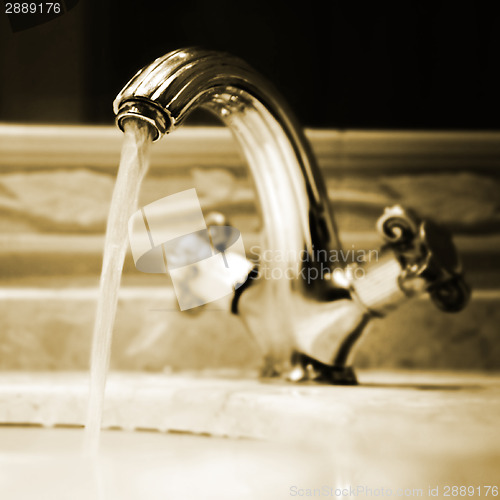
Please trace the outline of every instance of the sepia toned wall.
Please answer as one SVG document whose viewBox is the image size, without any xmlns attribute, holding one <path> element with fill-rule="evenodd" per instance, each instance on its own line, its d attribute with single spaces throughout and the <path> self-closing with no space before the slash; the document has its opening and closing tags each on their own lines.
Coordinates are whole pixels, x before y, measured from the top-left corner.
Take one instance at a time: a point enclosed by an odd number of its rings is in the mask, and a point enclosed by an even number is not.
<svg viewBox="0 0 500 500">
<path fill-rule="evenodd" d="M 443 314 L 426 298 L 411 301 L 387 318 L 374 320 L 356 352 L 353 364 L 360 367 L 496 370 L 500 369 L 500 344 L 498 337 L 500 286 L 500 177 L 500 148 L 497 134 L 347 132 L 307 130 L 324 175 L 345 249 L 374 249 L 380 246 L 374 223 L 386 206 L 400 203 L 451 228 L 474 293 L 469 307 L 457 314 Z M 54 127 L 0 126 L 1 171 L 0 176 L 0 369 L 66 370 L 87 368 L 101 265 L 104 230 L 117 167 L 122 135 L 115 127 Z M 213 368 L 255 368 L 260 364 L 260 353 L 239 319 L 208 305 L 190 312 L 179 313 L 169 276 L 143 274 L 136 270 L 129 254 L 125 265 L 112 354 L 112 368 L 153 371 Z M 205 215 L 214 210 L 224 211 L 232 225 L 241 231 L 247 253 L 259 240 L 260 220 L 255 192 L 243 161 L 226 128 L 185 127 L 153 146 L 153 166 L 141 189 L 140 206 L 195 186 Z"/>
</svg>

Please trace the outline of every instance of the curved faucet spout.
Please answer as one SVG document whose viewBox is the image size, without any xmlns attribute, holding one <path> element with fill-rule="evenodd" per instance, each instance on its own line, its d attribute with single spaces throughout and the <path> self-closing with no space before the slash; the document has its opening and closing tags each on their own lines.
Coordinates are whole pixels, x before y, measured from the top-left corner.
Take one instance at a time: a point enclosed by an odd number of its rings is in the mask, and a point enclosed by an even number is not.
<svg viewBox="0 0 500 500">
<path fill-rule="evenodd" d="M 268 258 L 261 266 L 270 266 L 268 276 L 288 276 L 288 280 L 271 280 L 263 294 L 267 297 L 259 307 L 260 324 L 267 324 L 266 330 L 279 330 L 260 343 L 271 358 L 289 358 L 283 351 L 290 351 L 293 338 L 283 334 L 283 329 L 292 331 L 288 316 L 291 288 L 299 288 L 301 294 L 318 297 L 322 300 L 335 294 L 337 288 L 328 280 L 303 280 L 302 263 L 311 259 L 301 258 L 305 252 L 311 255 L 316 251 L 340 248 L 337 233 L 322 180 L 314 156 L 301 128 L 286 105 L 271 84 L 240 59 L 224 53 L 197 49 L 185 49 L 172 52 L 158 59 L 137 73 L 113 102 L 119 128 L 126 119 L 142 119 L 154 126 L 156 140 L 180 125 L 194 108 L 203 107 L 214 113 L 229 127 L 245 154 L 257 189 L 264 229 L 263 249 L 271 256 L 288 256 L 288 260 Z M 338 286 L 338 296 L 348 297 L 348 292 Z M 279 314 L 278 310 L 284 311 L 283 318 L 270 320 Z M 269 315 L 262 309 L 269 309 Z M 269 321 L 275 326 L 269 328 Z"/>
<path fill-rule="evenodd" d="M 267 236 L 270 240 L 266 245 L 273 250 L 300 251 L 324 248 L 340 248 L 336 229 L 329 207 L 324 186 L 314 156 L 301 128 L 284 102 L 271 84 L 240 59 L 224 53 L 197 49 L 185 49 L 172 52 L 158 59 L 138 72 L 115 99 L 114 106 L 118 126 L 122 128 L 123 121 L 131 117 L 145 120 L 154 126 L 156 140 L 180 125 L 196 107 L 203 107 L 216 114 L 231 130 L 244 152 L 256 184 Z"/>
<path fill-rule="evenodd" d="M 155 140 L 179 126 L 195 108 L 200 107 L 210 110 L 228 126 L 242 149 L 249 165 L 258 195 L 264 231 L 261 252 L 265 251 L 268 258 L 260 260 L 258 277 L 250 285 L 239 289 L 237 310 L 249 327 L 268 360 L 266 373 L 289 371 L 293 351 L 319 365 L 345 365 L 350 349 L 369 317 L 380 312 L 380 304 L 372 299 L 373 289 L 361 294 L 344 273 L 342 262 L 335 262 L 336 270 L 328 259 L 320 264 L 315 256 L 340 250 L 339 239 L 321 175 L 305 135 L 286 104 L 270 83 L 240 59 L 224 53 L 193 48 L 170 52 L 139 71 L 122 90 L 114 102 L 117 125 L 121 128 L 127 119 L 145 120 L 153 127 Z M 387 301 L 396 301 L 410 294 L 402 292 L 398 282 L 401 267 L 397 258 L 391 258 L 383 272 L 390 271 Z"/>
</svg>

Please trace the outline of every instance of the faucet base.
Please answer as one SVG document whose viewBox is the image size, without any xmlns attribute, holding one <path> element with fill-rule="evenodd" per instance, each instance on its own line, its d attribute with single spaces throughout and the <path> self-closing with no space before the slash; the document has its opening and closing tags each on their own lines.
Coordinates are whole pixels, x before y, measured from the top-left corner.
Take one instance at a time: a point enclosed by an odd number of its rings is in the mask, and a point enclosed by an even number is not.
<svg viewBox="0 0 500 500">
<path fill-rule="evenodd" d="M 328 365 L 320 362 L 304 354 L 295 352 L 293 356 L 293 367 L 286 378 L 293 382 L 313 382 L 324 383 L 334 385 L 359 385 L 353 368 L 351 366 L 335 365 Z"/>
</svg>

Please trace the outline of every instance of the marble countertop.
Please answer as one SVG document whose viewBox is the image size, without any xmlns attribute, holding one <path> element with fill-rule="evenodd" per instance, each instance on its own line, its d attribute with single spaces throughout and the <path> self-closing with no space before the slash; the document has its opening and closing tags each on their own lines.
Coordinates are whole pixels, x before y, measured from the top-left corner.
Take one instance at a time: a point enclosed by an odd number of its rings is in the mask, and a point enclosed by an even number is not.
<svg viewBox="0 0 500 500">
<path fill-rule="evenodd" d="M 281 443 L 317 448 L 317 460 L 329 459 L 333 469 L 354 483 L 427 487 L 431 485 L 476 484 L 495 484 L 500 466 L 500 434 L 498 427 L 500 412 L 500 376 L 476 373 L 396 371 L 392 372 L 368 371 L 359 373 L 360 386 L 295 385 L 279 381 L 259 381 L 250 372 L 247 376 L 228 371 L 221 372 L 154 374 L 117 372 L 110 375 L 107 390 L 103 427 L 112 429 L 167 432 Z M 3 372 L 0 376 L 0 422 L 4 423 L 52 426 L 82 426 L 87 394 L 87 373 L 46 372 L 38 373 Z"/>
</svg>

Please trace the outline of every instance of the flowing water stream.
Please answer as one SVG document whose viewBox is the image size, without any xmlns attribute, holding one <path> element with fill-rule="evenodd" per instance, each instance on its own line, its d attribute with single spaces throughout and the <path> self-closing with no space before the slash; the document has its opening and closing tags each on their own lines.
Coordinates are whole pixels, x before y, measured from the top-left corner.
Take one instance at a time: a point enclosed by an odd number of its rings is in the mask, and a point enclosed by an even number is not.
<svg viewBox="0 0 500 500">
<path fill-rule="evenodd" d="M 89 396 L 85 428 L 84 451 L 90 455 L 95 455 L 99 448 L 99 444 L 106 380 L 109 366 L 112 336 L 122 272 L 128 243 L 128 220 L 137 208 L 137 202 L 142 182 L 149 168 L 149 152 L 151 141 L 151 127 L 141 120 L 128 119 L 124 124 L 124 140 L 119 168 L 108 216 L 99 293 L 92 341 Z"/>
</svg>

